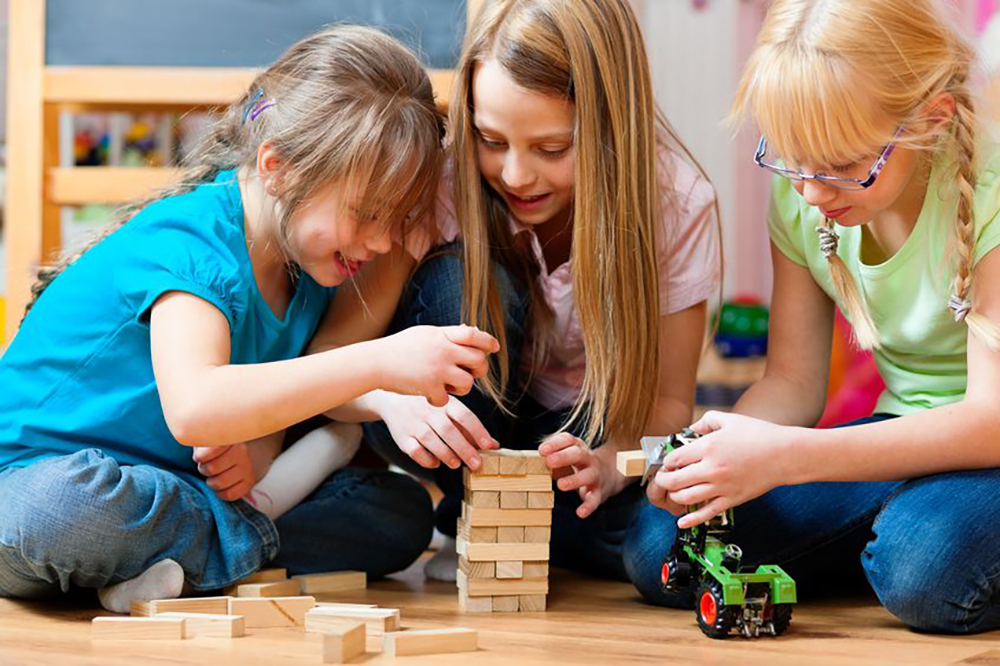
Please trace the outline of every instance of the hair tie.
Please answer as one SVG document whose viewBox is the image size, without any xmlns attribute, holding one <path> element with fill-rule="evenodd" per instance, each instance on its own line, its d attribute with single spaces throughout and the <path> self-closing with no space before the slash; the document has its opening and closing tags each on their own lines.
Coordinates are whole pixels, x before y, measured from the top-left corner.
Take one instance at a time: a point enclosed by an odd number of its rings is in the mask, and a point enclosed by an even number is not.
<svg viewBox="0 0 1000 666">
<path fill-rule="evenodd" d="M 821 251 L 828 260 L 837 253 L 839 236 L 832 226 L 820 225 L 815 228 L 819 237 L 819 246 Z"/>
<path fill-rule="evenodd" d="M 948 307 L 953 313 L 955 322 L 963 321 L 971 310 L 971 302 L 967 299 L 962 298 L 956 294 L 952 294 L 949 300 Z"/>
<path fill-rule="evenodd" d="M 263 89 L 258 89 L 256 93 L 249 99 L 245 107 L 241 123 L 245 124 L 247 120 L 254 121 L 265 110 L 277 104 L 274 99 L 264 99 L 265 93 Z"/>
</svg>

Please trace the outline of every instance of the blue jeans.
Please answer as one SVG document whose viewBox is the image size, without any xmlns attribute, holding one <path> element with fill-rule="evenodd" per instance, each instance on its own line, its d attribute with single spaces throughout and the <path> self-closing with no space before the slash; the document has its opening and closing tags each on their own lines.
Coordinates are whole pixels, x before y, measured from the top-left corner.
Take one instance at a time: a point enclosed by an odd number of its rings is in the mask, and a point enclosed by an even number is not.
<svg viewBox="0 0 1000 666">
<path fill-rule="evenodd" d="M 429 494 L 415 481 L 402 475 L 347 468 L 332 475 L 307 499 L 274 523 L 244 501 L 228 502 L 218 499 L 201 479 L 190 478 L 151 466 L 124 466 L 93 448 L 70 455 L 49 458 L 22 468 L 8 468 L 0 474 L 0 597 L 45 598 L 80 588 L 100 588 L 133 578 L 157 562 L 170 557 L 183 567 L 187 585 L 198 591 L 219 589 L 271 563 L 294 574 L 348 569 L 363 570 L 375 578 L 405 568 L 421 554 L 431 537 L 433 516 Z"/>
<path fill-rule="evenodd" d="M 551 547 L 551 564 L 599 576 L 626 579 L 622 556 L 622 543 L 639 507 L 642 494 L 638 487 L 634 486 L 604 503 L 594 514 L 582 521 L 574 514 L 581 500 L 576 492 L 556 491 Z M 536 448 L 542 437 L 556 431 L 565 420 L 566 412 L 547 411 L 528 396 L 521 396 L 518 374 L 530 303 L 529 290 L 515 282 L 501 266 L 494 264 L 493 269 L 504 310 L 511 389 L 508 394 L 515 400 L 513 419 L 497 409 L 489 397 L 475 389 L 461 400 L 479 418 L 490 433 L 504 448 L 519 449 Z M 461 313 L 463 269 L 459 246 L 453 244 L 422 264 L 415 273 L 398 308 L 390 328 L 391 332 L 418 325 L 454 325 L 462 322 Z M 415 474 L 434 481 L 445 494 L 436 511 L 435 524 L 443 534 L 454 536 L 463 496 L 462 471 L 442 466 L 434 470 L 423 469 L 401 452 L 383 422 L 365 426 L 365 439 L 385 459 Z"/>
<path fill-rule="evenodd" d="M 735 509 L 733 541 L 743 549 L 745 565 L 779 564 L 795 579 L 802 592 L 865 578 L 887 609 L 908 625 L 919 630 L 946 633 L 975 633 L 1000 627 L 1000 472 L 997 468 L 939 474 L 900 482 L 825 482 L 779 487 Z M 648 603 L 690 609 L 694 602 L 692 591 L 671 595 L 660 588 L 660 568 L 676 537 L 676 517 L 646 502 L 625 541 L 625 562 L 629 577 Z M 847 425 L 854 425 L 890 418 L 886 415 L 877 415 Z"/>
</svg>

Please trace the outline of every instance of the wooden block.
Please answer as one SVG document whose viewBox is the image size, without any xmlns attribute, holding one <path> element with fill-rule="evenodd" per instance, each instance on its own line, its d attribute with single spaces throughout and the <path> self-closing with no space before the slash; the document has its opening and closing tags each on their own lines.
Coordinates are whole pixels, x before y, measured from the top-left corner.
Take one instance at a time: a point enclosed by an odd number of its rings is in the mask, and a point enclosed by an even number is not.
<svg viewBox="0 0 1000 666">
<path fill-rule="evenodd" d="M 494 476 L 500 474 L 499 456 L 497 451 L 481 451 L 479 454 L 482 460 L 482 464 L 479 470 L 473 473 L 478 476 Z"/>
<path fill-rule="evenodd" d="M 500 509 L 527 509 L 528 493 L 523 491 L 503 491 L 500 495 Z"/>
<path fill-rule="evenodd" d="M 250 584 L 272 582 L 279 582 L 287 579 L 287 570 L 284 568 L 269 568 L 267 569 L 262 569 L 257 572 L 238 581 L 233 585 L 236 586 L 246 584 Z"/>
<path fill-rule="evenodd" d="M 524 543 L 526 528 L 518 526 L 516 527 L 497 527 L 497 543 Z"/>
<path fill-rule="evenodd" d="M 221 596 L 217 597 L 197 597 L 153 600 L 147 601 L 133 601 L 131 607 L 131 615 L 137 617 L 150 617 L 166 612 L 180 612 L 222 614 L 228 614 L 229 596 Z"/>
<path fill-rule="evenodd" d="M 208 614 L 175 612 L 161 613 L 158 618 L 184 619 L 184 638 L 190 638 L 202 636 L 217 637 L 241 637 L 245 635 L 245 622 L 243 616 L 223 614 Z"/>
<path fill-rule="evenodd" d="M 367 589 L 367 573 L 362 571 L 343 571 L 337 572 L 297 575 L 291 578 L 301 584 L 302 594 L 312 594 L 360 590 Z"/>
<path fill-rule="evenodd" d="M 310 596 L 297 596 L 299 597 L 245 598 L 230 597 L 228 615 L 242 615 L 245 619 L 245 627 L 250 628 L 282 627 L 293 626 L 304 626 L 306 613 L 315 606 L 315 599 Z"/>
<path fill-rule="evenodd" d="M 463 519 L 470 527 L 491 526 L 550 526 L 552 522 L 552 510 L 524 509 L 514 510 L 474 508 L 464 504 L 462 505 Z"/>
<path fill-rule="evenodd" d="M 329 602 L 316 602 L 315 607 L 318 608 L 344 608 L 348 609 L 369 608 L 377 608 L 377 604 L 357 604 L 351 603 Z"/>
<path fill-rule="evenodd" d="M 456 571 L 457 584 L 460 589 L 465 591 L 470 597 L 485 596 L 531 595 L 548 593 L 548 578 L 529 578 L 504 580 L 496 579 L 468 579 L 462 571 Z"/>
<path fill-rule="evenodd" d="M 500 471 L 500 475 L 526 475 L 527 465 L 527 461 L 526 457 L 522 455 L 520 451 L 511 451 L 502 449 L 497 452 L 501 454 L 499 459 Z"/>
<path fill-rule="evenodd" d="M 549 576 L 549 563 L 545 561 L 524 561 L 522 568 L 524 578 L 543 578 Z"/>
<path fill-rule="evenodd" d="M 241 597 L 278 597 L 301 596 L 303 591 L 300 582 L 296 580 L 284 580 L 286 581 L 261 583 L 247 584 L 238 585 L 236 589 L 236 596 Z"/>
<path fill-rule="evenodd" d="M 554 491 L 540 492 L 535 492 L 529 492 L 527 498 L 527 508 L 532 509 L 554 509 Z"/>
<path fill-rule="evenodd" d="M 459 570 L 463 571 L 468 578 L 497 578 L 497 566 L 495 562 L 489 561 L 479 561 L 475 562 L 469 561 L 465 556 L 459 556 Z"/>
<path fill-rule="evenodd" d="M 447 629 L 410 630 L 391 633 L 384 636 L 383 653 L 389 656 L 399 656 L 469 652 L 478 650 L 478 634 L 476 630 L 464 628 L 451 628 Z"/>
<path fill-rule="evenodd" d="M 531 475 L 546 475 L 551 477 L 551 470 L 548 469 L 545 458 L 539 454 L 537 450 L 532 451 L 522 451 L 526 461 L 526 474 Z"/>
<path fill-rule="evenodd" d="M 459 607 L 461 611 L 475 613 L 488 613 L 492 612 L 492 596 L 483 596 L 471 597 L 460 586 L 459 591 Z"/>
<path fill-rule="evenodd" d="M 522 612 L 544 612 L 546 609 L 546 595 L 521 595 L 519 598 L 519 610 Z"/>
<path fill-rule="evenodd" d="M 350 623 L 344 623 L 338 628 L 331 627 L 323 636 L 323 663 L 344 663 L 366 652 L 366 626 L 358 621 Z"/>
<path fill-rule="evenodd" d="M 550 475 L 513 475 L 487 476 L 466 474 L 465 481 L 465 487 L 474 492 L 483 491 L 550 491 L 552 487 L 552 481 Z"/>
<path fill-rule="evenodd" d="M 380 635 L 385 632 L 398 631 L 400 624 L 400 613 L 398 609 L 376 608 L 354 608 L 314 607 L 306 615 L 306 632 L 322 632 L 324 626 L 350 621 L 363 622 L 367 625 L 369 635 Z"/>
<path fill-rule="evenodd" d="M 471 506 L 477 508 L 491 508 L 495 509 L 500 508 L 500 495 L 499 491 L 471 491 L 466 486 L 465 501 Z"/>
<path fill-rule="evenodd" d="M 496 543 L 498 540 L 498 527 L 470 527 L 464 523 L 461 518 L 457 520 L 457 535 L 465 537 L 467 541 L 478 543 Z"/>
<path fill-rule="evenodd" d="M 498 596 L 493 596 L 493 612 L 519 612 L 519 596 L 515 595 L 500 595 Z"/>
<path fill-rule="evenodd" d="M 495 578 L 500 579 L 516 579 L 523 578 L 523 561 L 496 561 L 496 573 Z M 473 576 L 468 577 L 473 578 Z"/>
<path fill-rule="evenodd" d="M 549 543 L 515 543 L 479 544 L 468 543 L 461 539 L 455 543 L 462 542 L 460 553 L 472 562 L 493 561 L 540 561 L 549 559 Z"/>
<path fill-rule="evenodd" d="M 179 640 L 184 638 L 184 620 L 176 618 L 144 617 L 95 617 L 92 621 L 92 639 L 145 640 L 170 639 Z"/>
<path fill-rule="evenodd" d="M 626 451 L 618 452 L 616 458 L 616 464 L 618 472 L 627 477 L 641 476 L 645 473 L 646 465 L 646 458 L 644 454 L 640 449 L 635 451 Z"/>
<path fill-rule="evenodd" d="M 550 543 L 551 539 L 551 527 L 524 527 L 523 541 L 526 543 Z"/>
</svg>

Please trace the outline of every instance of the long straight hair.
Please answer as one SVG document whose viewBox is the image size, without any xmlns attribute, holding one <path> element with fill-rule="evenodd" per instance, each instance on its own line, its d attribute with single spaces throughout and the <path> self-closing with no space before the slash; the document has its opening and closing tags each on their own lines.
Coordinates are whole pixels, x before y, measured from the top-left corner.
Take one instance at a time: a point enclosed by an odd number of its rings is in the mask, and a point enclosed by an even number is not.
<svg viewBox="0 0 1000 666">
<path fill-rule="evenodd" d="M 276 234 L 290 264 L 297 260 L 286 243 L 288 220 L 317 188 L 349 178 L 365 184 L 359 204 L 359 219 L 391 229 L 402 229 L 406 221 L 425 218 L 432 211 L 434 186 L 439 178 L 442 160 L 443 118 L 435 105 L 431 83 L 419 60 L 397 40 L 375 29 L 337 24 L 295 43 L 274 64 L 258 75 L 244 95 L 219 114 L 204 142 L 187 159 L 188 165 L 177 184 L 119 209 L 113 222 L 77 252 L 40 271 L 27 312 L 57 275 L 93 246 L 125 224 L 145 206 L 160 199 L 183 194 L 213 179 L 220 171 L 253 165 L 261 143 L 270 142 L 282 161 L 277 187 Z"/>
<path fill-rule="evenodd" d="M 574 295 L 584 339 L 586 366 L 580 395 L 563 430 L 582 423 L 586 442 L 592 444 L 602 437 L 638 439 L 648 421 L 659 385 L 659 295 L 655 231 L 661 217 L 661 199 L 665 194 L 674 208 L 673 192 L 658 181 L 658 150 L 662 147 L 691 157 L 655 105 L 649 66 L 639 25 L 626 0 L 496 0 L 485 3 L 469 27 L 456 75 L 449 120 L 455 168 L 453 193 L 464 242 L 464 315 L 467 320 L 501 339 L 500 360 L 480 385 L 501 404 L 507 383 L 503 312 L 493 278 L 491 260 L 497 260 L 531 291 L 532 368 L 536 369 L 546 360 L 552 333 L 552 316 L 536 280 L 539 269 L 530 253 L 515 244 L 509 226 L 510 213 L 503 199 L 484 182 L 477 164 L 473 122 L 472 79 L 478 64 L 495 60 L 522 88 L 573 102 L 575 106 L 573 224 L 571 258 Z"/>
<path fill-rule="evenodd" d="M 972 202 L 976 185 L 976 117 L 969 81 L 974 52 L 932 0 L 775 0 L 769 11 L 754 50 L 743 72 L 730 120 L 735 124 L 750 116 L 780 154 L 808 158 L 823 164 L 848 164 L 890 142 L 898 127 L 907 129 L 896 142 L 908 147 L 949 156 L 949 179 L 957 195 L 954 231 L 954 262 L 953 296 L 959 303 L 970 298 L 976 237 Z M 829 260 L 830 273 L 861 347 L 868 349 L 879 346 L 879 335 L 866 304 L 844 262 L 834 253 Z M 926 103 L 943 92 L 955 98 L 955 115 L 948 127 L 926 133 L 916 129 L 927 119 Z M 964 319 L 973 334 L 993 349 L 1000 347 L 1000 328 L 973 308 Z"/>
</svg>

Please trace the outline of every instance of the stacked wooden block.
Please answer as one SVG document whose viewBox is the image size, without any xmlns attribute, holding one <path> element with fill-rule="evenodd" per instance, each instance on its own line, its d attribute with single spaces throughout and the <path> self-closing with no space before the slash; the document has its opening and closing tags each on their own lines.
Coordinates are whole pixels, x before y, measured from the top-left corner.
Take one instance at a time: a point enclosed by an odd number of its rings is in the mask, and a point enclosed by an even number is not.
<svg viewBox="0 0 1000 666">
<path fill-rule="evenodd" d="M 535 451 L 502 450 L 482 453 L 483 465 L 475 474 L 466 468 L 464 478 L 465 493 L 461 518 L 458 523 L 457 546 L 459 561 L 457 581 L 461 609 L 470 612 L 532 612 L 545 610 L 548 587 L 548 567 L 554 497 L 551 475 L 542 456 Z"/>
</svg>

